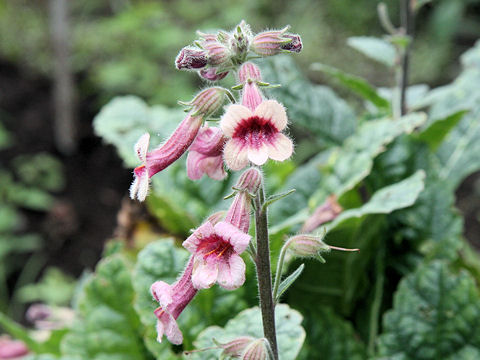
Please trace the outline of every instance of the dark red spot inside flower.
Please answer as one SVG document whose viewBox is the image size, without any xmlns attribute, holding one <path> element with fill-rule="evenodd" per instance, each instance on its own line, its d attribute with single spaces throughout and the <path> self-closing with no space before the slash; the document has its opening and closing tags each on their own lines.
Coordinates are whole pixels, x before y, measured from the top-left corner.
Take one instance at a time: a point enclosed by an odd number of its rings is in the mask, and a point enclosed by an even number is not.
<svg viewBox="0 0 480 360">
<path fill-rule="evenodd" d="M 214 234 L 207 239 L 203 239 L 197 250 L 202 255 L 205 260 L 212 258 L 230 257 L 234 250 L 231 244 L 218 235 Z"/>
<path fill-rule="evenodd" d="M 255 116 L 242 120 L 237 126 L 232 137 L 251 147 L 260 147 L 263 143 L 272 141 L 278 132 L 278 130 L 269 120 Z"/>
</svg>

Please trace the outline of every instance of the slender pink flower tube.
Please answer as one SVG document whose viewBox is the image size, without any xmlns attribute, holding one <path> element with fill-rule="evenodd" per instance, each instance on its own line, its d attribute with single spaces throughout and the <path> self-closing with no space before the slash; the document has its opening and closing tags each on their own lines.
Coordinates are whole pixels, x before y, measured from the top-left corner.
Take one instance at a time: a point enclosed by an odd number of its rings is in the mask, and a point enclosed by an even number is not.
<svg viewBox="0 0 480 360">
<path fill-rule="evenodd" d="M 24 342 L 17 340 L 13 340 L 7 336 L 0 336 L 0 359 L 4 359 L 19 360 L 23 358 L 30 352 Z"/>
<path fill-rule="evenodd" d="M 223 147 L 226 141 L 221 130 L 216 127 L 211 127 L 203 126 L 200 130 L 189 150 L 189 153 L 187 159 L 187 174 L 190 179 L 194 180 L 198 180 L 205 174 L 215 180 L 223 180 L 227 175 L 224 169 L 223 162 Z"/>
<path fill-rule="evenodd" d="M 199 131 L 204 119 L 219 109 L 223 104 L 225 97 L 225 89 L 218 87 L 211 87 L 200 92 L 190 103 L 186 104 L 192 108 L 186 117 L 179 125 L 167 141 L 154 150 L 149 152 L 148 151 L 150 136 L 147 132 L 139 139 L 134 148 L 142 164 L 134 169 L 134 180 L 130 188 L 130 197 L 133 199 L 137 198 L 140 201 L 144 201 L 147 195 L 149 187 L 149 180 L 152 176 L 166 168 L 183 155 L 193 142 Z"/>
<path fill-rule="evenodd" d="M 320 226 L 325 223 L 333 220 L 341 213 L 343 209 L 337 201 L 336 195 L 332 195 L 327 198 L 325 202 L 317 208 L 314 212 L 305 222 L 302 227 L 300 231 L 302 233 L 309 233 L 316 229 Z"/>
<path fill-rule="evenodd" d="M 224 220 L 213 225 L 209 220 L 195 230 L 191 236 L 184 241 L 183 246 L 194 255 L 194 264 L 192 278 L 193 286 L 198 289 L 210 288 L 216 282 L 225 289 L 231 290 L 240 287 L 245 282 L 245 263 L 239 255 L 247 248 L 251 238 L 247 233 L 250 225 L 251 200 L 250 195 L 257 192 L 262 181 L 262 175 L 259 170 L 252 168 L 244 172 L 240 177 L 235 187 L 237 192 Z"/>
<path fill-rule="evenodd" d="M 248 108 L 252 111 L 263 101 L 263 97 L 261 92 L 258 87 L 257 82 L 262 80 L 259 68 L 254 64 L 250 62 L 247 62 L 240 67 L 238 74 L 238 78 L 240 82 L 243 86 L 242 99 L 242 104 Z"/>
<path fill-rule="evenodd" d="M 170 285 L 162 281 L 155 282 L 151 287 L 151 292 L 154 298 L 160 305 L 154 312 L 157 318 L 157 341 L 161 343 L 164 334 L 170 342 L 178 345 L 183 342 L 183 335 L 178 326 L 176 320 L 184 309 L 193 299 L 197 292 L 192 283 L 192 272 L 194 264 L 192 255 L 182 275 L 174 284 Z"/>
<path fill-rule="evenodd" d="M 137 198 L 140 201 L 144 201 L 147 195 L 149 186 L 149 180 L 152 176 L 166 168 L 183 155 L 183 154 L 193 142 L 203 122 L 203 116 L 192 116 L 190 113 L 180 124 L 168 140 L 156 149 L 147 153 L 150 137 L 148 133 L 144 134 L 135 145 L 135 150 L 139 158 L 144 163 L 134 169 L 135 178 L 130 188 L 130 197 L 133 199 Z"/>
</svg>

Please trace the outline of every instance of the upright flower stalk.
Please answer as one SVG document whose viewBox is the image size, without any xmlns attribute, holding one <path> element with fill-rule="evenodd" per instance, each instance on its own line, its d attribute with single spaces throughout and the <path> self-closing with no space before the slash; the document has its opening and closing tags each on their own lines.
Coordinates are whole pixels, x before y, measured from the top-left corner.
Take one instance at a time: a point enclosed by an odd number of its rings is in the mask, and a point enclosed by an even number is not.
<svg viewBox="0 0 480 360">
<path fill-rule="evenodd" d="M 228 90 L 217 86 L 202 90 L 189 104 L 188 114 L 169 138 L 156 149 L 149 151 L 150 134 L 143 135 L 134 147 L 141 165 L 134 169 L 134 180 L 130 189 L 130 197 L 143 201 L 147 196 L 150 178 L 170 165 L 188 151 L 186 164 L 188 177 L 195 181 L 206 175 L 215 180 L 223 180 L 227 175 L 226 168 L 232 171 L 244 170 L 233 189 L 233 201 L 226 212 L 217 212 L 206 219 L 181 245 L 192 255 L 181 277 L 172 285 L 157 280 L 151 287 L 152 296 L 160 305 L 154 312 L 157 318 L 158 342 L 165 336 L 173 344 L 182 344 L 183 337 L 176 320 L 183 310 L 194 298 L 198 291 L 212 287 L 216 284 L 230 291 L 244 285 L 246 265 L 241 255 L 248 248 L 256 267 L 264 335 L 262 339 L 243 338 L 225 345 L 243 359 L 278 359 L 279 355 L 276 336 L 275 317 L 275 306 L 272 284 L 267 207 L 274 201 L 266 200 L 264 179 L 260 167 L 270 159 L 277 161 L 287 160 L 293 153 L 293 142 L 286 133 L 288 122 L 287 112 L 283 105 L 273 99 L 269 99 L 262 93 L 261 88 L 270 84 L 263 82 L 259 68 L 248 60 L 283 53 L 298 53 L 302 48 L 301 36 L 287 32 L 289 27 L 254 34 L 246 22 L 242 21 L 230 33 L 222 30 L 215 33 L 198 33 L 199 39 L 181 50 L 174 63 L 177 69 L 197 72 L 200 77 L 211 82 L 219 81 L 231 73 L 238 73 L 238 85 L 231 89 L 241 90 L 239 103 Z M 219 120 L 211 117 L 222 108 L 227 95 L 232 103 L 227 107 Z M 255 243 L 251 245 L 250 224 L 252 213 L 252 203 L 255 222 Z M 218 126 L 205 125 L 207 121 L 218 121 Z"/>
</svg>

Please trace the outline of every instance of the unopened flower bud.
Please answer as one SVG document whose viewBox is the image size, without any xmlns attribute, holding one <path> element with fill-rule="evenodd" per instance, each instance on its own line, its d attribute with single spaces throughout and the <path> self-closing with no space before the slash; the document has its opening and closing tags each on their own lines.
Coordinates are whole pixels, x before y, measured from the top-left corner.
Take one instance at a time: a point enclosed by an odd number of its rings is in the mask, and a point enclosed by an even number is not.
<svg viewBox="0 0 480 360">
<path fill-rule="evenodd" d="M 282 47 L 286 45 L 292 41 L 291 38 L 285 36 L 285 32 L 288 30 L 288 26 L 283 29 L 279 30 L 272 30 L 263 32 L 258 34 L 253 38 L 251 46 L 251 50 L 257 54 L 261 56 L 272 56 L 280 53 L 283 49 Z"/>
<path fill-rule="evenodd" d="M 262 179 L 263 177 L 261 172 L 256 168 L 252 167 L 243 172 L 239 178 L 234 188 L 240 191 L 246 191 L 251 194 L 256 194 L 262 183 Z"/>
<path fill-rule="evenodd" d="M 217 68 L 209 68 L 207 69 L 203 69 L 199 71 L 199 75 L 204 79 L 213 82 L 218 81 L 226 77 L 228 73 L 228 71 L 218 73 L 218 72 Z"/>
<path fill-rule="evenodd" d="M 323 237 L 311 235 L 302 234 L 291 237 L 287 242 L 289 244 L 289 248 L 295 256 L 300 257 L 312 257 L 317 255 L 321 252 L 326 252 L 330 251 L 330 247 L 322 241 Z"/>
<path fill-rule="evenodd" d="M 191 106 L 192 110 L 192 114 L 195 116 L 202 116 L 203 118 L 207 117 L 211 115 L 221 108 L 224 102 L 226 94 L 226 89 L 219 87 L 211 87 L 201 91 L 201 92 L 196 95 L 194 99 L 185 105 Z"/>
<path fill-rule="evenodd" d="M 237 26 L 233 32 L 233 36 L 231 40 L 231 48 L 235 54 L 240 57 L 247 52 L 249 47 L 252 36 L 252 33 L 249 25 L 243 20 L 237 25 Z"/>
<path fill-rule="evenodd" d="M 271 359 L 271 351 L 270 346 L 265 338 L 261 338 L 263 339 L 258 339 L 252 342 L 245 350 L 241 357 L 242 360 L 267 360 Z"/>
<path fill-rule="evenodd" d="M 285 34 L 284 37 L 292 40 L 288 43 L 285 44 L 281 47 L 283 51 L 284 50 L 292 52 L 299 53 L 302 49 L 303 45 L 302 44 L 301 37 L 297 34 Z"/>
<path fill-rule="evenodd" d="M 176 68 L 180 70 L 184 69 L 189 70 L 195 70 L 203 68 L 207 65 L 208 61 L 208 55 L 205 50 L 199 49 L 192 47 L 184 47 L 179 53 L 175 61 Z"/>
<path fill-rule="evenodd" d="M 263 80 L 261 79 L 261 75 L 260 70 L 254 63 L 248 62 L 243 64 L 240 68 L 238 72 L 238 75 L 240 83 L 244 84 L 247 82 L 252 81 L 254 82 Z"/>
<path fill-rule="evenodd" d="M 255 339 L 247 336 L 243 336 L 233 340 L 227 343 L 219 343 L 214 340 L 219 347 L 223 349 L 222 355 L 225 356 L 237 358 L 241 356 L 249 344 L 250 345 Z"/>
</svg>

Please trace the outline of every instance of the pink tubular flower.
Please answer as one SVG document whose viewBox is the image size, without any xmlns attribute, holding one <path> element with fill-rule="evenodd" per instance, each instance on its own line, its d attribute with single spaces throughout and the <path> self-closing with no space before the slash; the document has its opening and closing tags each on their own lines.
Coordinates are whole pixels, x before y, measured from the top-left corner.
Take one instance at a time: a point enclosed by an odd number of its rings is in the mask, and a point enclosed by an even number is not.
<svg viewBox="0 0 480 360">
<path fill-rule="evenodd" d="M 198 134 L 190 148 L 187 160 L 187 174 L 190 179 L 194 180 L 198 180 L 205 174 L 215 180 L 221 180 L 225 178 L 227 174 L 224 169 L 223 164 L 223 147 L 225 143 L 225 139 L 220 128 L 206 126 L 201 128 Z"/>
<path fill-rule="evenodd" d="M 343 209 L 337 201 L 337 197 L 334 195 L 330 195 L 323 204 L 318 207 L 314 212 L 305 222 L 302 227 L 300 231 L 303 233 L 309 233 L 316 229 L 323 224 L 327 222 L 331 221 L 337 217 L 341 213 Z"/>
<path fill-rule="evenodd" d="M 144 201 L 147 195 L 149 186 L 149 180 L 152 176 L 166 168 L 179 158 L 189 147 L 195 138 L 203 122 L 203 116 L 192 116 L 190 113 L 180 124 L 168 140 L 156 149 L 147 153 L 149 144 L 150 136 L 148 133 L 144 134 L 135 145 L 135 150 L 142 164 L 134 169 L 134 174 L 135 178 L 130 188 L 130 197 L 133 199 L 137 198 L 140 201 Z"/>
<path fill-rule="evenodd" d="M 239 255 L 245 250 L 249 243 L 251 237 L 247 234 L 250 223 L 250 195 L 257 192 L 262 181 L 262 175 L 259 170 L 252 168 L 245 171 L 240 177 L 235 187 L 237 192 L 224 220 L 213 225 L 209 220 L 195 230 L 193 234 L 183 242 L 183 246 L 194 255 L 194 266 L 192 276 L 193 286 L 198 289 L 209 288 L 216 282 L 221 286 L 228 290 L 236 289 L 245 282 L 245 263 Z"/>
<path fill-rule="evenodd" d="M 155 282 L 151 287 L 151 292 L 154 298 L 160 305 L 154 312 L 157 318 L 157 341 L 161 342 L 164 334 L 171 343 L 178 345 L 183 342 L 183 336 L 177 324 L 176 320 L 181 313 L 194 297 L 197 292 L 192 283 L 193 257 L 191 257 L 183 274 L 174 284 L 170 285 L 162 281 Z"/>
<path fill-rule="evenodd" d="M 205 118 L 215 112 L 222 106 L 225 96 L 225 89 L 216 87 L 211 87 L 200 92 L 191 102 L 186 104 L 191 107 L 191 110 L 183 121 L 179 125 L 167 141 L 151 152 L 148 151 L 150 136 L 147 132 L 139 139 L 134 148 L 142 164 L 134 169 L 134 180 L 130 188 L 130 197 L 133 199 L 137 198 L 140 201 L 144 201 L 147 195 L 149 187 L 149 180 L 152 176 L 166 168 L 183 155 L 195 139 Z"/>
<path fill-rule="evenodd" d="M 224 158 L 227 166 L 233 170 L 239 170 L 245 167 L 249 161 L 257 165 L 263 165 L 269 157 L 274 160 L 281 161 L 288 159 L 291 155 L 293 151 L 293 143 L 288 137 L 281 133 L 287 126 L 287 116 L 284 108 L 281 104 L 274 100 L 264 100 L 252 111 L 250 103 L 249 106 L 234 104 L 230 105 L 220 121 L 220 126 L 225 135 L 229 138 L 224 149 Z"/>
<path fill-rule="evenodd" d="M 198 289 L 203 289 L 211 287 L 216 282 L 225 289 L 232 290 L 238 288 L 245 282 L 245 264 L 243 260 L 239 255 L 245 250 L 248 245 L 250 240 L 250 236 L 241 231 L 233 225 L 225 221 L 221 221 L 214 226 L 209 222 L 204 223 L 188 238 L 183 242 L 183 246 L 194 255 L 194 266 L 192 276 L 192 282 L 194 287 Z"/>
<path fill-rule="evenodd" d="M 1 335 L 0 338 L 0 359 L 18 360 L 22 359 L 30 352 L 24 342 L 17 340 L 12 340 L 10 337 Z"/>
<path fill-rule="evenodd" d="M 270 30 L 257 34 L 253 39 L 251 47 L 252 51 L 261 56 L 272 56 L 285 51 L 299 53 L 302 48 L 302 43 L 299 35 L 287 33 L 288 27 L 283 28 L 285 29 L 277 30 Z"/>
</svg>

